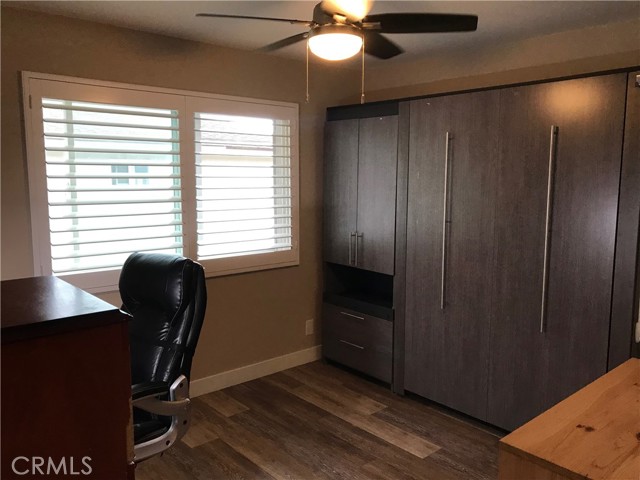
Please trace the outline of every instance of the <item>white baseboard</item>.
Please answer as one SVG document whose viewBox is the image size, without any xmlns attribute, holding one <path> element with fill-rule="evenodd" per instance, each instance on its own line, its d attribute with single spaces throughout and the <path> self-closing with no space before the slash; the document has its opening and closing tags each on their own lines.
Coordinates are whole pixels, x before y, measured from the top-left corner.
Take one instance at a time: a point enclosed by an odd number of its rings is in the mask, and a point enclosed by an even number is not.
<svg viewBox="0 0 640 480">
<path fill-rule="evenodd" d="M 315 346 L 310 348 L 242 367 L 203 378 L 193 380 L 190 384 L 190 394 L 192 398 L 265 376 L 284 370 L 315 361 L 321 359 L 321 346 Z"/>
</svg>

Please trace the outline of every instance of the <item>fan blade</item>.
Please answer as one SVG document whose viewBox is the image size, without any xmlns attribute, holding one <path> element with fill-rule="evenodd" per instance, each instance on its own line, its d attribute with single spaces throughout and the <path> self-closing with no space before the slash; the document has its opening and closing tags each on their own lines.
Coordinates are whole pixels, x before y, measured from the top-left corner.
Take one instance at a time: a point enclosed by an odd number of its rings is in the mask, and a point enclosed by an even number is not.
<svg viewBox="0 0 640 480">
<path fill-rule="evenodd" d="M 197 13 L 196 16 L 199 17 L 227 18 L 241 19 L 245 19 L 262 20 L 284 22 L 292 24 L 302 24 L 308 26 L 314 25 L 314 22 L 309 20 L 287 19 L 280 18 L 266 17 L 247 16 L 235 15 L 219 14 L 205 13 Z"/>
<path fill-rule="evenodd" d="M 403 53 L 403 50 L 397 45 L 377 32 L 373 31 L 368 31 L 364 30 L 364 42 L 365 52 L 378 58 L 383 59 L 388 59 Z"/>
<path fill-rule="evenodd" d="M 260 48 L 259 51 L 268 52 L 276 50 L 293 44 L 303 40 L 308 37 L 308 32 L 302 32 L 304 33 L 297 34 L 278 41 L 265 46 Z"/>
<path fill-rule="evenodd" d="M 362 22 L 364 28 L 370 28 L 382 33 L 423 33 L 442 32 L 475 31 L 477 27 L 478 16 L 472 15 L 446 14 L 410 13 L 390 13 L 386 14 L 371 15 L 364 18 Z M 379 26 L 367 26 L 368 23 L 379 24 Z"/>
</svg>

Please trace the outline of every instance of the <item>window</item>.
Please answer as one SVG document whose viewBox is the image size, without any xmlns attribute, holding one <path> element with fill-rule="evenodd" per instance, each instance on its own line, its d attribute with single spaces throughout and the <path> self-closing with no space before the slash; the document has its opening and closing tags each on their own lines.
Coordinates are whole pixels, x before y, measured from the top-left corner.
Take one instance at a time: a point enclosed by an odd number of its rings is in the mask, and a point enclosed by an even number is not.
<svg viewBox="0 0 640 480">
<path fill-rule="evenodd" d="M 36 274 L 53 274 L 93 291 L 116 289 L 121 264 L 132 251 L 179 253 L 199 260 L 211 276 L 298 264 L 297 131 L 297 105 L 235 98 L 27 73 L 23 74 L 35 268 Z"/>
<path fill-rule="evenodd" d="M 196 147 L 197 243 L 198 259 L 214 259 L 287 251 L 292 248 L 292 207 L 290 126 L 288 121 L 197 112 L 195 116 Z"/>
<path fill-rule="evenodd" d="M 51 258 L 51 273 L 56 275 L 99 271 L 111 268 L 119 268 L 131 251 L 150 251 L 182 254 L 183 247 L 182 234 L 179 143 L 176 121 L 177 111 L 42 98 L 42 117 Z M 128 173 L 134 162 L 136 171 L 143 172 L 152 168 L 154 175 Z"/>
</svg>

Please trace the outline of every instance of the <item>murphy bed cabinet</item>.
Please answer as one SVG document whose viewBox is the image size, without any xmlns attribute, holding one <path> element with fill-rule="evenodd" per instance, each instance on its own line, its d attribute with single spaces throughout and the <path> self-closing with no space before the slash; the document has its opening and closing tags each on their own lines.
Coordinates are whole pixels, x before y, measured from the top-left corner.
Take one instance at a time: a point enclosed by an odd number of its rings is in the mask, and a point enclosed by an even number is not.
<svg viewBox="0 0 640 480">
<path fill-rule="evenodd" d="M 637 72 L 625 72 L 450 94 L 396 102 L 392 134 L 384 127 L 374 134 L 373 110 L 385 108 L 386 103 L 331 109 L 326 127 L 325 168 L 325 281 L 323 339 L 325 356 L 389 383 L 397 393 L 411 392 L 507 430 L 513 430 L 628 359 L 632 351 L 632 327 L 639 314 L 640 155 L 638 151 L 640 99 Z M 367 258 L 368 240 L 377 234 L 378 224 L 387 251 L 376 246 L 372 251 L 386 258 Z M 359 199 L 364 183 L 375 184 L 375 195 L 365 201 Z M 363 168 L 368 179 L 379 169 L 378 183 L 359 181 Z M 359 208 L 373 207 L 365 214 L 375 220 L 361 221 Z M 389 224 L 395 224 L 395 236 L 388 234 Z"/>
<path fill-rule="evenodd" d="M 349 112 L 328 120 L 325 126 L 324 199 L 324 238 L 325 288 L 323 311 L 323 356 L 388 383 L 392 381 L 393 308 L 392 283 L 395 266 L 395 228 L 398 127 L 397 105 L 388 109 L 373 112 L 372 116 L 361 115 L 361 109 L 356 109 L 354 117 L 349 118 Z"/>
<path fill-rule="evenodd" d="M 487 358 L 489 353 L 489 330 L 486 322 L 491 313 L 491 296 L 487 286 L 491 284 L 496 181 L 497 139 L 488 134 L 498 129 L 498 91 L 487 91 L 475 93 L 439 97 L 412 102 L 410 108 L 408 204 L 406 280 L 405 388 L 413 392 L 476 417 L 483 418 L 486 413 Z"/>
<path fill-rule="evenodd" d="M 612 75 L 501 90 L 500 150 L 496 209 L 494 293 L 494 317 L 487 322 L 491 332 L 491 354 L 489 358 L 488 421 L 508 429 L 517 427 L 606 373 L 620 175 L 624 123 L 626 74 Z"/>
<path fill-rule="evenodd" d="M 606 372 L 626 91 L 626 73 L 594 77 L 416 100 L 409 103 L 410 123 L 408 165 L 406 295 L 404 388 L 507 430 L 520 425 Z"/>
</svg>

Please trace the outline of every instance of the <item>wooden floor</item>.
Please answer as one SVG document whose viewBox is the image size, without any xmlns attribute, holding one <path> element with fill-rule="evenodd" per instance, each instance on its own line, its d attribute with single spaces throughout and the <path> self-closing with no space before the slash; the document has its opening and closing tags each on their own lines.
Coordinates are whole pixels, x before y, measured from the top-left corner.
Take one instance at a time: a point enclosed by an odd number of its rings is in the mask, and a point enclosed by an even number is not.
<svg viewBox="0 0 640 480">
<path fill-rule="evenodd" d="M 417 400 L 394 395 L 387 388 L 328 364 L 315 362 L 193 399 L 192 424 L 188 434 L 161 457 L 155 457 L 139 465 L 136 470 L 136 480 L 225 479 L 285 479 L 300 480 L 323 479 L 375 479 L 398 480 L 495 479 L 497 475 L 497 434 L 452 416 L 440 409 Z"/>
</svg>

